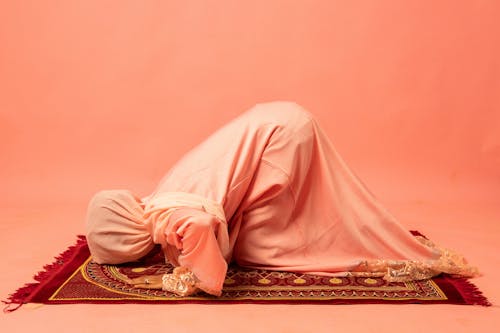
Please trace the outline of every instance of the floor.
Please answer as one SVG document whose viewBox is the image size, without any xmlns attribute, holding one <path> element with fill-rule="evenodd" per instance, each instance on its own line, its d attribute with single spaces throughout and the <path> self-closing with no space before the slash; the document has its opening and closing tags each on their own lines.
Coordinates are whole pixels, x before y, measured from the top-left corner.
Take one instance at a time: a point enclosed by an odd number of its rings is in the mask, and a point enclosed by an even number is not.
<svg viewBox="0 0 500 333">
<path fill-rule="evenodd" d="M 434 240 L 465 253 L 470 261 L 479 267 L 484 276 L 472 280 L 493 303 L 493 307 L 441 305 L 224 305 L 49 305 L 39 306 L 27 305 L 12 313 L 0 315 L 0 328 L 2 332 L 68 332 L 68 325 L 73 325 L 72 332 L 101 332 L 109 329 L 125 332 L 143 332 L 157 329 L 178 332 L 231 332 L 236 330 L 241 332 L 327 332 L 334 330 L 347 330 L 351 332 L 416 332 L 429 331 L 458 332 L 491 331 L 494 324 L 500 324 L 500 286 L 496 281 L 500 267 L 498 252 L 500 237 L 500 205 L 493 202 L 471 203 L 442 203 L 419 201 L 418 202 L 390 203 L 391 211 L 410 228 L 419 230 Z M 75 240 L 75 235 L 83 232 L 82 221 L 86 206 L 83 201 L 63 204 L 48 203 L 28 208 L 9 205 L 0 226 L 1 235 L 0 250 L 5 254 L 1 259 L 1 265 L 4 269 L 0 286 L 0 295 L 2 299 L 26 282 L 31 281 L 32 275 Z"/>
</svg>

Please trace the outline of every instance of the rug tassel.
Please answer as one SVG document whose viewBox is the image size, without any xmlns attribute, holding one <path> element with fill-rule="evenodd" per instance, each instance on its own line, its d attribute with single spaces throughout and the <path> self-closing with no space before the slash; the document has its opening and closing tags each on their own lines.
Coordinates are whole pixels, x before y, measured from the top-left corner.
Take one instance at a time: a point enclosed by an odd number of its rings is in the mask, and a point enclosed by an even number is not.
<svg viewBox="0 0 500 333">
<path fill-rule="evenodd" d="M 464 298 L 467 303 L 470 304 L 485 306 L 492 306 L 492 305 L 479 289 L 466 278 L 455 278 L 453 283 L 459 286 L 457 289 L 461 291 Z"/>
<path fill-rule="evenodd" d="M 51 277 L 64 262 L 70 259 L 75 249 L 79 246 L 86 243 L 84 235 L 78 235 L 77 243 L 66 250 L 54 258 L 55 259 L 53 263 L 43 266 L 43 269 L 34 276 L 34 280 L 39 282 L 33 283 L 28 283 L 14 292 L 13 294 L 10 294 L 6 301 L 1 300 L 6 305 L 3 310 L 4 313 L 9 313 L 15 311 L 25 304 L 29 303 L 29 297 L 35 289 L 39 286 L 41 282 Z M 18 305 L 14 308 L 10 308 L 14 304 Z"/>
<path fill-rule="evenodd" d="M 13 308 L 11 308 L 12 305 L 17 303 L 9 302 L 1 301 L 6 305 L 3 310 L 4 313 L 8 313 L 13 312 L 20 308 L 21 306 L 25 304 L 26 303 L 22 303 L 16 304 L 18 305 Z"/>
</svg>

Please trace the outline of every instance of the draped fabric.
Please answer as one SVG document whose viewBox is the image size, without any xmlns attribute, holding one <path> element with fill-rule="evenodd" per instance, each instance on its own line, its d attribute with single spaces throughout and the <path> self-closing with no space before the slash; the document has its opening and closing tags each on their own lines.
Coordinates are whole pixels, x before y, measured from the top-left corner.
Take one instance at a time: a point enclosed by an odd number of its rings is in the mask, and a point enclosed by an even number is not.
<svg viewBox="0 0 500 333">
<path fill-rule="evenodd" d="M 130 191 L 126 190 L 107 190 L 98 192 L 90 201 L 88 207 L 86 220 L 86 224 L 88 245 L 94 261 L 100 264 L 115 264 L 122 263 L 139 259 L 153 249 L 154 245 L 151 235 L 145 224 L 143 205 L 142 201 Z"/>
<path fill-rule="evenodd" d="M 97 193 L 89 204 L 87 223 L 87 236 L 90 250 L 94 261 L 101 264 L 118 264 L 136 260 L 147 254 L 155 244 L 161 244 L 166 260 L 174 265 L 188 268 L 199 280 L 198 288 L 215 295 L 220 295 L 230 256 L 227 222 L 222 207 L 213 201 L 190 193 L 174 192 L 159 193 L 145 204 L 131 192 L 127 190 L 109 190 Z M 181 209 L 180 213 L 175 211 Z"/>
<path fill-rule="evenodd" d="M 164 192 L 173 191 L 193 193 L 217 202 L 223 207 L 228 222 L 231 257 L 238 265 L 255 268 L 313 273 L 327 275 L 340 275 L 365 269 L 366 273 L 387 274 L 399 270 L 406 262 L 425 263 L 427 275 L 440 273 L 439 268 L 472 276 L 476 272 L 458 255 L 452 257 L 457 260 L 443 267 L 443 251 L 413 236 L 377 199 L 347 165 L 310 112 L 291 101 L 258 104 L 221 128 L 189 152 L 169 170 L 156 189 L 144 202 Z M 405 276 L 399 271 L 399 280 L 417 278 L 418 274 Z M 177 218 L 185 218 L 180 210 Z"/>
<path fill-rule="evenodd" d="M 154 243 L 161 244 L 167 261 L 177 266 L 188 268 L 199 280 L 198 287 L 211 294 L 220 295 L 230 256 L 228 233 L 228 228 L 224 211 L 219 204 L 209 199 L 190 193 L 169 191 L 156 193 L 156 195 L 146 200 L 144 218 L 149 229 Z"/>
<path fill-rule="evenodd" d="M 169 170 L 153 193 L 139 201 L 129 193 L 129 201 L 133 208 L 119 213 L 131 221 L 115 223 L 115 227 L 123 232 L 112 232 L 111 244 L 133 252 L 129 258 L 134 258 L 148 249 L 152 243 L 161 244 L 167 258 L 172 264 L 189 268 L 200 281 L 200 288 L 214 295 L 220 295 L 228 264 L 232 260 L 244 267 L 331 275 L 348 274 L 380 274 L 400 280 L 421 278 L 452 270 L 454 274 L 475 275 L 474 271 L 459 254 L 445 255 L 444 250 L 414 237 L 377 199 L 348 167 L 311 114 L 295 103 L 285 102 L 258 104 L 221 128 L 186 154 Z M 124 252 L 98 246 L 99 241 L 90 239 L 89 246 L 95 252 L 110 252 L 106 256 L 118 255 L 121 260 L 126 259 Z M 88 222 L 96 229 L 114 229 L 110 226 L 95 228 L 96 222 Z M 104 234 L 90 230 L 90 234 L 96 237 Z M 89 213 L 89 217 L 98 218 L 99 214 Z"/>
</svg>

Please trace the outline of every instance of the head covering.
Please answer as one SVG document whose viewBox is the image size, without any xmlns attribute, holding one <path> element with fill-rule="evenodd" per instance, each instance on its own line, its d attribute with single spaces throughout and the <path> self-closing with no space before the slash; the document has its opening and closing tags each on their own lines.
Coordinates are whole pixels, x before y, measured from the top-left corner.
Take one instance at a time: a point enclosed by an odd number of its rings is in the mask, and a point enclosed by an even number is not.
<svg viewBox="0 0 500 333">
<path fill-rule="evenodd" d="M 128 190 L 108 190 L 98 192 L 90 201 L 88 208 L 86 224 L 88 245 L 94 261 L 100 264 L 116 264 L 133 261 L 139 259 L 151 251 L 154 246 L 152 238 L 144 219 L 144 212 L 141 200 Z"/>
</svg>

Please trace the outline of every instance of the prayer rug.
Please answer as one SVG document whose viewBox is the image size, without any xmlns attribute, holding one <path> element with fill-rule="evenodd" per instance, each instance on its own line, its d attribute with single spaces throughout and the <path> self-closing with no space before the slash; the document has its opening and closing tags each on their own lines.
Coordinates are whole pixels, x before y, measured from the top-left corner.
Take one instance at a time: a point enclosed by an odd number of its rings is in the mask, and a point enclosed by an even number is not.
<svg viewBox="0 0 500 333">
<path fill-rule="evenodd" d="M 45 271 L 39 273 L 35 278 L 38 282 L 25 285 L 8 298 L 6 311 L 12 311 L 23 304 L 30 303 L 57 304 L 92 303 L 165 303 L 169 304 L 188 303 L 221 304 L 246 303 L 289 304 L 333 304 L 390 303 L 399 304 L 410 303 L 433 304 L 464 304 L 491 305 L 476 287 L 467 280 L 443 274 L 432 279 L 402 283 L 389 283 L 381 278 L 351 277 L 329 277 L 287 272 L 257 270 L 231 266 L 227 273 L 222 296 L 216 297 L 201 293 L 188 297 L 179 297 L 171 293 L 159 290 L 131 288 L 123 279 L 136 277 L 146 274 L 156 274 L 172 272 L 173 267 L 165 263 L 161 249 L 157 247 L 147 256 L 140 261 L 119 265 L 98 265 L 91 261 L 85 237 L 79 236 L 77 243 L 59 256 L 53 264 L 44 267 Z M 16 308 L 10 308 L 17 304 Z"/>
</svg>

